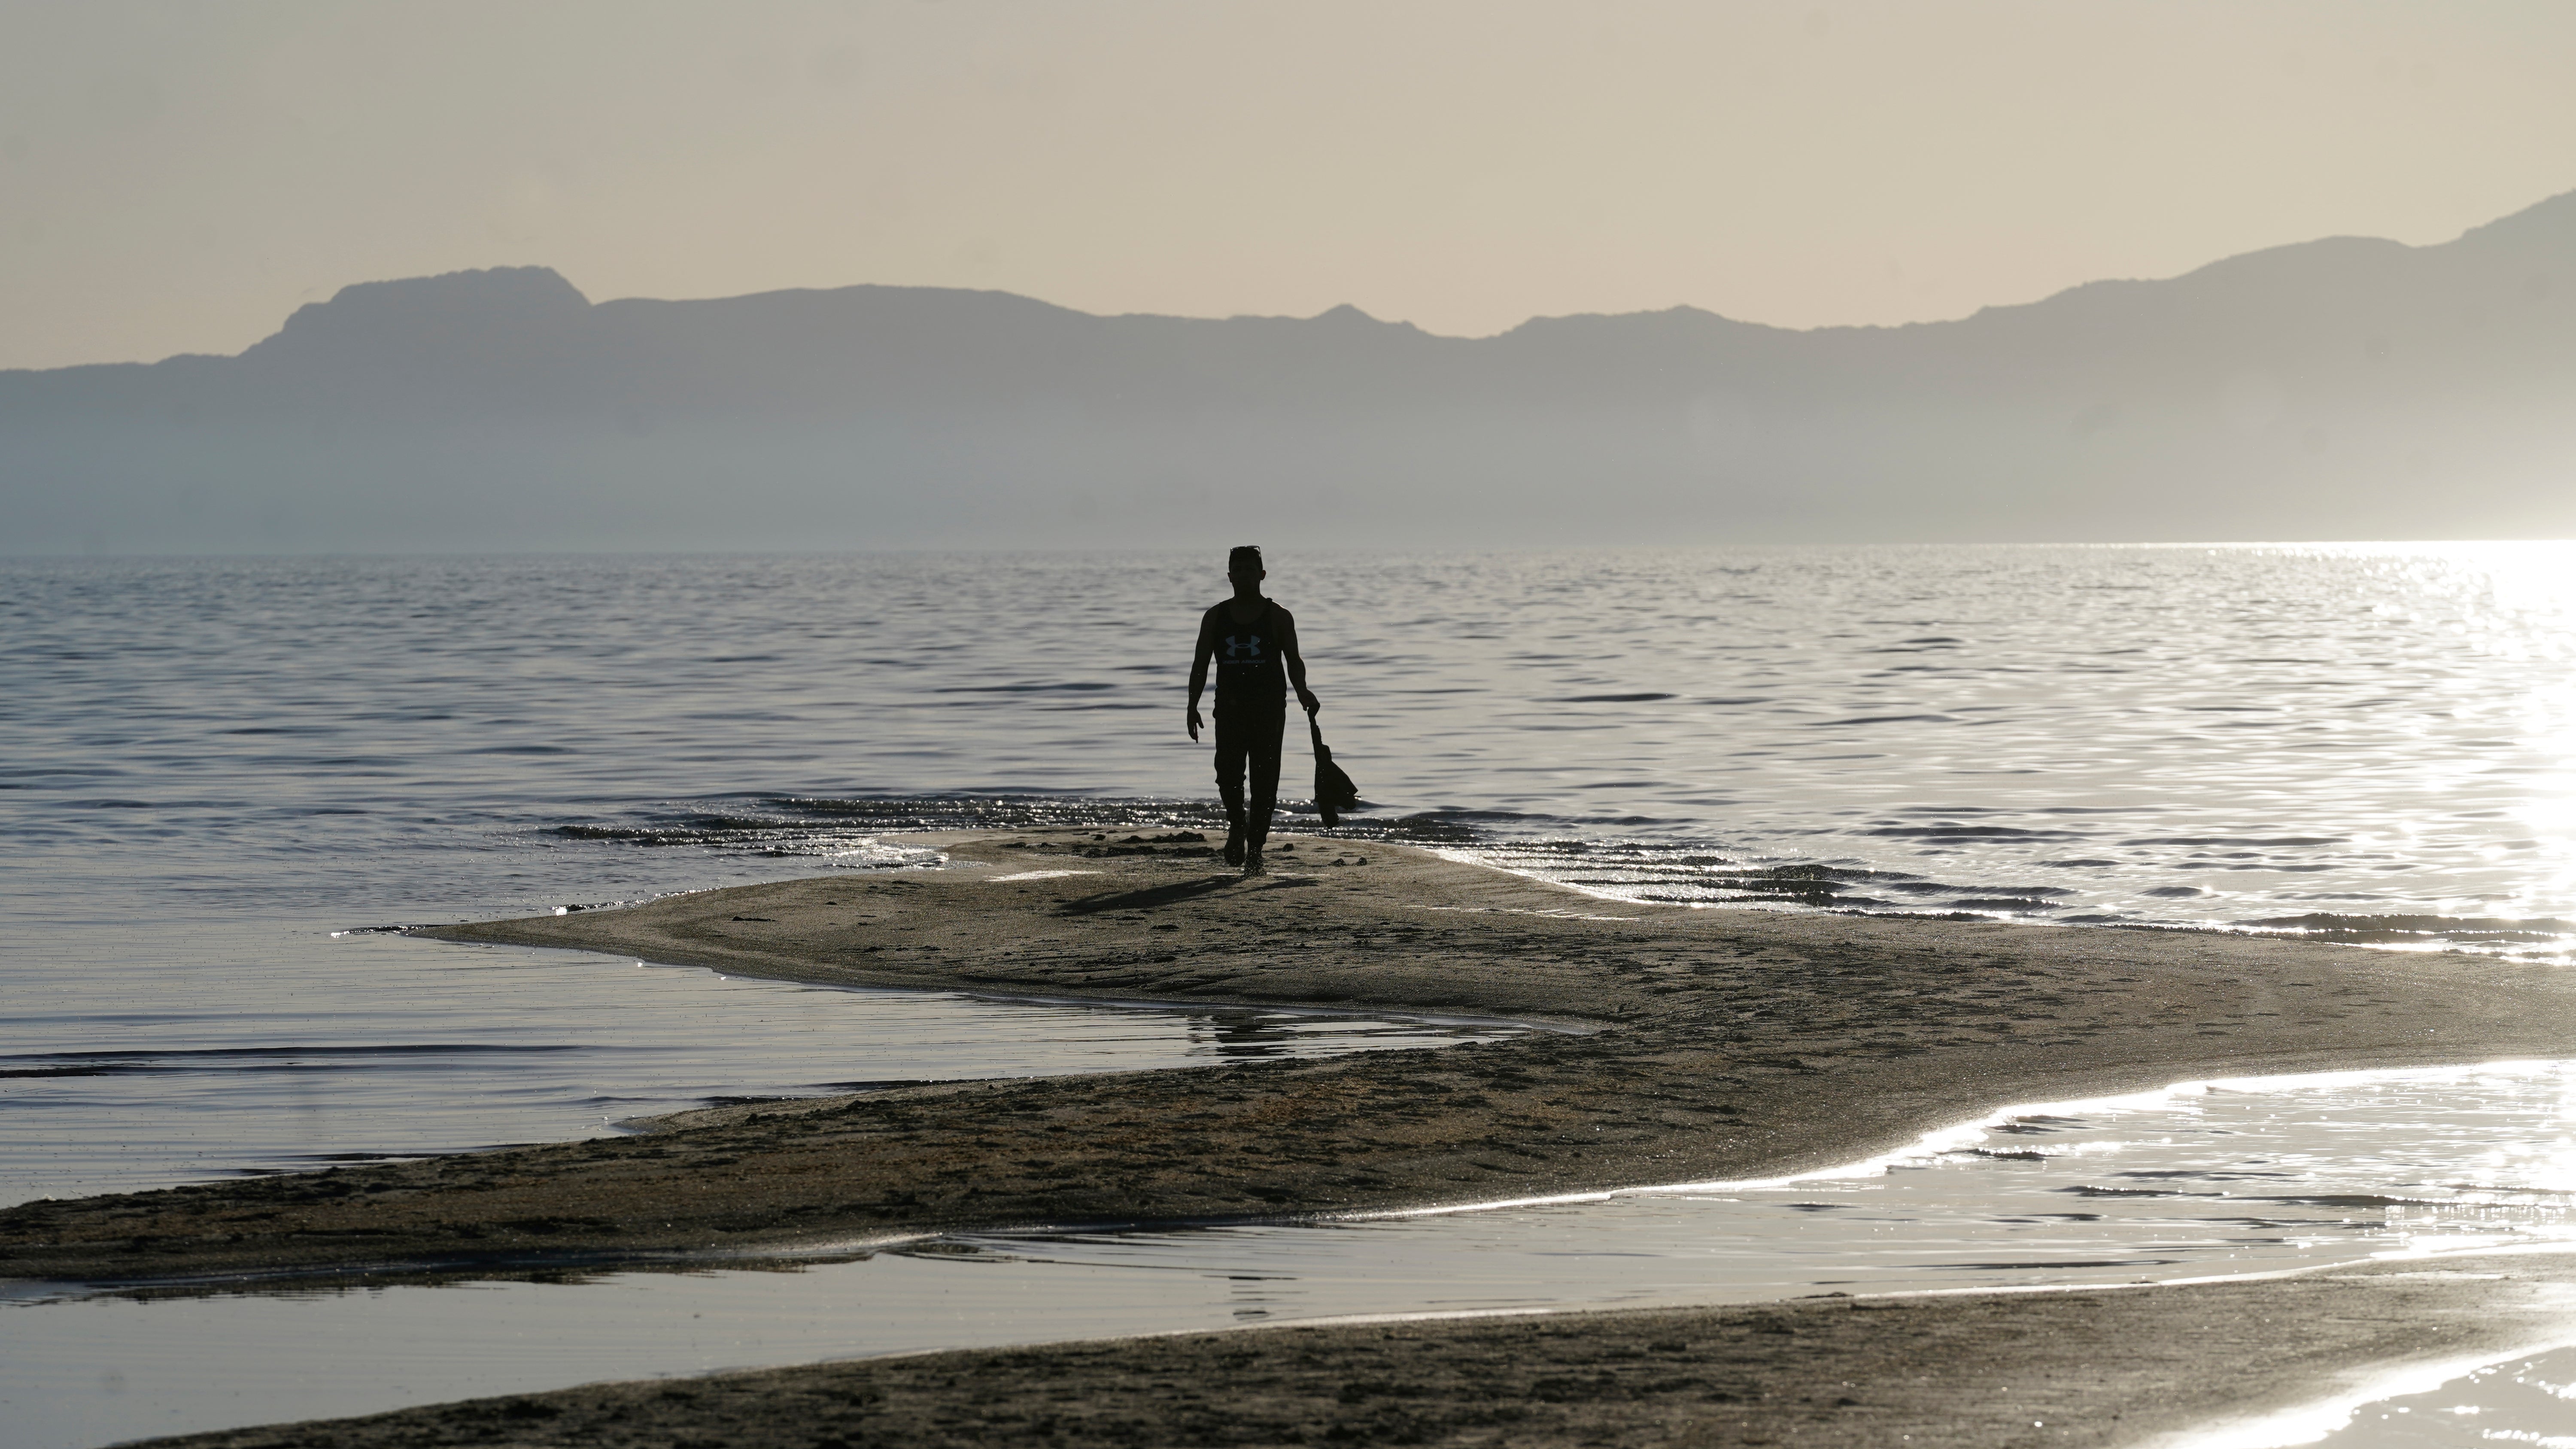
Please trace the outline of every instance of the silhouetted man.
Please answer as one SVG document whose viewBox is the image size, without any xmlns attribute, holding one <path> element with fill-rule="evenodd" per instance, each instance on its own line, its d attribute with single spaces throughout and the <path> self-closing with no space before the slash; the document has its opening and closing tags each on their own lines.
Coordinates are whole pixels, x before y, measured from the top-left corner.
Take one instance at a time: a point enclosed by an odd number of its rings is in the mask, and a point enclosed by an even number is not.
<svg viewBox="0 0 2576 1449">
<path fill-rule="evenodd" d="M 1266 574 L 1258 547 L 1242 546 L 1231 549 L 1227 571 L 1235 596 L 1208 609 L 1202 617 L 1190 674 L 1187 724 L 1190 738 L 1198 741 L 1203 722 L 1199 707 L 1211 659 L 1216 660 L 1215 743 L 1217 784 L 1231 825 L 1224 858 L 1250 876 L 1264 873 L 1262 856 L 1277 792 L 1287 689 L 1292 682 L 1302 707 L 1311 715 L 1320 709 L 1320 700 L 1308 689 L 1291 613 L 1259 592 Z M 1247 805 L 1244 779 L 1249 765 L 1250 797 Z"/>
</svg>

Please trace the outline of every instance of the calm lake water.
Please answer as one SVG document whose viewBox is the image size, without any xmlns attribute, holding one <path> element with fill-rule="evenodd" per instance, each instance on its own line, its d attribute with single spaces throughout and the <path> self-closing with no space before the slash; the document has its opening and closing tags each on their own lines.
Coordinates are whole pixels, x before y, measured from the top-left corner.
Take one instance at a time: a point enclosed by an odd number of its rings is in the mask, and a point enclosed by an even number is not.
<svg viewBox="0 0 2576 1449">
<path fill-rule="evenodd" d="M 921 1076 L 1098 1068 L 1107 1039 L 1139 1066 L 1224 1050 L 1209 1022 L 1048 1027 L 997 1010 L 934 1029 L 859 996 L 650 973 L 595 958 L 496 955 L 333 931 L 647 898 L 671 890 L 927 861 L 894 831 L 987 823 L 1206 824 L 1212 817 L 1206 754 L 1179 727 L 1192 620 L 1223 588 L 1218 555 L 0 561 L 0 986 L 0 1130 L 10 1198 L 350 1156 L 545 1138 L 703 1099 Z M 1951 913 L 2074 924 L 2205 925 L 2568 960 L 2576 934 L 2576 545 L 1849 549 L 1277 557 L 1271 590 L 1298 611 L 1332 743 L 1375 807 L 1346 832 L 1419 841 L 1621 895 L 1786 908 Z M 1366 1022 L 1344 1039 L 1301 1026 L 1258 1050 L 1406 1043 L 1408 1027 Z M 957 1047 L 938 1063 L 895 1048 L 929 1031 Z"/>
</svg>

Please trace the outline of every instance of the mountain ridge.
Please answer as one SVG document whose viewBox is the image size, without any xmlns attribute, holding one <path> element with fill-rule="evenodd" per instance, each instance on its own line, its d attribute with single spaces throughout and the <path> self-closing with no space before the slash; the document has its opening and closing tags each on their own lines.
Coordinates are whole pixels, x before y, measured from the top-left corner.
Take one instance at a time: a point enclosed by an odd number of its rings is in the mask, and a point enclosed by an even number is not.
<svg viewBox="0 0 2576 1449">
<path fill-rule="evenodd" d="M 190 359 L 244 357 L 270 347 L 312 321 L 389 297 L 437 295 L 447 307 L 461 300 L 479 305 L 498 298 L 489 288 L 507 286 L 511 302 L 522 305 L 531 298 L 578 303 L 581 309 L 637 304 L 680 307 L 879 292 L 1004 299 L 1069 316 L 1105 321 L 1144 320 L 1191 323 L 1364 321 L 1443 340 L 1488 341 L 1563 322 L 1689 317 L 1774 335 L 1877 334 L 1951 327 L 1994 315 L 2023 312 L 2103 290 L 2162 286 L 2295 256 L 2306 260 L 2330 249 L 2356 248 L 2389 258 L 2461 247 L 2524 241 L 2542 226 L 2555 229 L 2537 238 L 2562 263 L 2576 253 L 2576 189 L 2471 228 L 2446 241 L 2419 245 L 2359 235 L 2337 235 L 2271 246 L 2214 260 L 2166 278 L 2095 278 L 2027 302 L 1985 304 L 1965 316 L 1890 324 L 1834 324 L 1798 329 L 1734 318 L 1689 303 L 1631 312 L 1583 312 L 1535 315 L 1500 332 L 1475 336 L 1434 333 L 1406 321 L 1378 319 L 1351 303 L 1341 303 L 1311 317 L 1239 313 L 1217 318 L 1148 312 L 1092 313 L 1005 290 L 866 283 L 785 288 L 722 297 L 675 299 L 637 297 L 592 301 L 556 269 L 533 263 L 346 284 L 325 301 L 301 304 L 275 332 L 235 354 L 181 353 L 150 361 L 88 363 L 49 369 L 0 369 L 0 376 L 158 365 Z"/>
<path fill-rule="evenodd" d="M 2573 534 L 2576 530 L 2576 201 L 2573 191 L 2431 245 L 2341 236 L 2241 253 L 2163 280 L 2105 279 L 1954 319 L 1889 327 L 1776 328 L 1694 308 L 1536 317 L 1489 337 L 1447 337 L 1341 305 L 1309 318 L 1092 314 L 1004 291 L 858 285 L 715 299 L 591 299 L 549 267 L 523 266 L 351 284 L 239 353 L 0 375 L 0 549 L 420 547 L 889 546 L 1174 543 L 1262 528 L 1279 537 L 1467 542 L 2431 536 Z"/>
</svg>

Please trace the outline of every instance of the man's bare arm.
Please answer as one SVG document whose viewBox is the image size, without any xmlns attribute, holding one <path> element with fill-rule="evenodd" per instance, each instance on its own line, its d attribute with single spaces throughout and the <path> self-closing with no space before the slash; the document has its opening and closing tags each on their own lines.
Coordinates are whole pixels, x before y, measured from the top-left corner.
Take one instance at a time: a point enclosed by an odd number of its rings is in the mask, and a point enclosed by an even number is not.
<svg viewBox="0 0 2576 1449">
<path fill-rule="evenodd" d="M 1307 687 L 1305 667 L 1299 647 L 1293 617 L 1282 610 L 1281 614 L 1284 621 L 1280 645 L 1289 680 L 1303 708 L 1311 715 L 1320 710 L 1320 699 Z"/>
<path fill-rule="evenodd" d="M 1214 651 L 1214 639 L 1208 622 L 1203 619 L 1195 644 L 1188 689 L 1187 727 L 1189 738 L 1194 742 L 1198 740 L 1203 723 L 1199 705 L 1205 686 L 1210 662 Z"/>
</svg>

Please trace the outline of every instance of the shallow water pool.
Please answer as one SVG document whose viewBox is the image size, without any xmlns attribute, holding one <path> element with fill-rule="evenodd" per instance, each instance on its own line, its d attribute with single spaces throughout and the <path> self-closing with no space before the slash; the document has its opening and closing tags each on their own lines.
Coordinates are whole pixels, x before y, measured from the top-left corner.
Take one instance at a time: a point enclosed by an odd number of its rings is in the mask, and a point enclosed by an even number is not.
<svg viewBox="0 0 2576 1449">
<path fill-rule="evenodd" d="M 215 922 L 194 943 L 221 965 L 222 989 L 166 993 L 138 1004 L 122 981 L 104 974 L 62 977 L 51 992 L 13 995 L 0 1017 L 0 1203 L 169 1186 L 180 1182 L 609 1134 L 627 1119 L 752 1097 L 824 1095 L 904 1082 L 1133 1070 L 1493 1039 L 1519 1030 L 1507 1024 L 1281 1010 L 1043 1003 L 934 992 L 808 986 L 578 952 L 460 945 L 374 933 L 276 932 L 245 940 Z M 164 955 L 163 971 L 184 981 L 201 975 Z"/>
<path fill-rule="evenodd" d="M 2344 1426 L 2315 1441 L 2320 1449 L 2469 1449 L 2473 1446 L 2520 1445 L 2540 1449 L 2576 1449 L 2576 1347 L 2562 1347 L 2545 1353 L 2518 1356 L 2482 1367 L 2422 1392 L 2398 1395 L 2358 1406 Z"/>
</svg>

